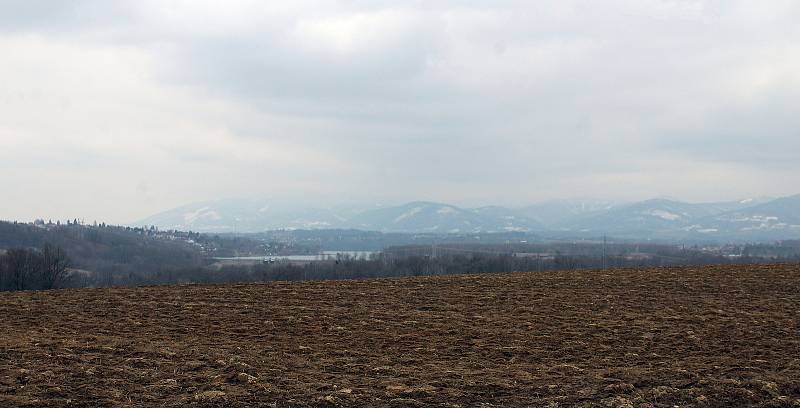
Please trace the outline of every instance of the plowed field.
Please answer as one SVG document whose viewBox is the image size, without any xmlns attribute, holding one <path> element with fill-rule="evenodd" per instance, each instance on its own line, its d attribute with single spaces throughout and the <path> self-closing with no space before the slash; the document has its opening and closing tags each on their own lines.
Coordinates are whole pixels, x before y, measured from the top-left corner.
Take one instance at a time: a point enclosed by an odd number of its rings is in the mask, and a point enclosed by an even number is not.
<svg viewBox="0 0 800 408">
<path fill-rule="evenodd" d="M 649 406 L 800 406 L 800 266 L 794 265 L 502 274 L 383 280 L 72 290 L 31 293 L 0 293 L 0 406 L 370 406 Z"/>
</svg>

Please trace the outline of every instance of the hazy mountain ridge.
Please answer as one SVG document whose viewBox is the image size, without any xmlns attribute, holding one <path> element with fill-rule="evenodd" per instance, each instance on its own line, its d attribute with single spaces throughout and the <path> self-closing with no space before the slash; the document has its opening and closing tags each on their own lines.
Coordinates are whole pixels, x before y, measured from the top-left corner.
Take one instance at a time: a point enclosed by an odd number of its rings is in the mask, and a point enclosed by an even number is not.
<svg viewBox="0 0 800 408">
<path fill-rule="evenodd" d="M 702 227 L 700 231 L 706 234 L 720 236 L 726 235 L 744 237 L 758 240 L 792 238 L 800 237 L 800 195 L 796 195 L 763 202 L 729 211 L 699 220 L 698 225 Z"/>
<path fill-rule="evenodd" d="M 723 239 L 755 239 L 762 240 L 796 238 L 800 237 L 800 195 L 775 199 L 766 198 L 712 203 L 689 203 L 667 199 L 654 199 L 625 204 L 602 201 L 552 201 L 515 209 L 498 206 L 468 208 L 442 203 L 420 201 L 365 210 L 345 209 L 305 208 L 271 204 L 265 201 L 253 200 L 227 200 L 192 204 L 158 214 L 141 221 L 136 225 L 155 225 L 161 228 L 207 232 L 255 232 L 278 229 L 319 229 L 344 228 L 387 232 L 432 233 L 508 232 L 512 231 L 552 233 L 578 237 L 605 235 L 637 239 L 673 239 L 696 238 Z"/>
<path fill-rule="evenodd" d="M 139 221 L 135 225 L 155 225 L 161 228 L 181 230 L 188 230 L 204 232 L 258 232 L 275 229 L 322 229 L 339 227 L 346 220 L 347 212 L 340 215 L 334 209 L 316 208 L 301 208 L 283 204 L 277 205 L 264 200 L 222 200 L 190 204 L 160 213 Z"/>
<path fill-rule="evenodd" d="M 705 204 L 694 204 L 664 199 L 652 199 L 640 202 L 614 207 L 607 210 L 574 217 L 556 225 L 557 229 L 571 231 L 614 233 L 634 232 L 643 234 L 683 227 L 690 225 L 696 220 L 722 213 L 731 206 L 717 203 Z"/>
<path fill-rule="evenodd" d="M 598 213 L 612 209 L 620 205 L 620 203 L 612 201 L 589 200 L 583 199 L 581 200 L 552 200 L 539 203 L 524 207 L 518 210 L 522 214 L 530 219 L 534 220 L 543 225 L 551 227 L 570 219 L 592 213 Z"/>
<path fill-rule="evenodd" d="M 476 209 L 467 209 L 447 204 L 428 202 L 413 202 L 401 206 L 389 207 L 366 211 L 349 220 L 345 225 L 352 228 L 365 229 L 388 232 L 438 232 L 442 233 L 528 231 L 543 228 L 538 223 L 512 210 L 501 207 L 484 207 Z"/>
</svg>

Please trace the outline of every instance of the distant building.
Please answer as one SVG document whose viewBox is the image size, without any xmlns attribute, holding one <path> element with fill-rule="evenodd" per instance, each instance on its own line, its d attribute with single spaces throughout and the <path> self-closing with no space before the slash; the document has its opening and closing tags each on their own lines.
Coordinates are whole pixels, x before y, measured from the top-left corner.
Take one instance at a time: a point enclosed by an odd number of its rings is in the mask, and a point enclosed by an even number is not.
<svg viewBox="0 0 800 408">
<path fill-rule="evenodd" d="M 651 254 L 639 252 L 635 252 L 625 255 L 625 259 L 631 261 L 639 261 L 648 260 L 653 258 L 653 255 Z"/>
</svg>

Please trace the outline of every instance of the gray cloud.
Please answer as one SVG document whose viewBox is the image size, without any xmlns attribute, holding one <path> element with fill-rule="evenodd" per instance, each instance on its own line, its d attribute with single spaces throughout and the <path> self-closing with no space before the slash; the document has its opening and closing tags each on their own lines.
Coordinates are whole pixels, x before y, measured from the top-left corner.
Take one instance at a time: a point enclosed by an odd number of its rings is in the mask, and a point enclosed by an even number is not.
<svg viewBox="0 0 800 408">
<path fill-rule="evenodd" d="M 122 223 L 188 201 L 234 196 L 268 194 L 331 201 L 395 201 L 433 199 L 469 205 L 495 203 L 512 205 L 554 198 L 595 195 L 605 198 L 633 199 L 664 195 L 701 200 L 796 193 L 792 175 L 798 174 L 798 120 L 792 109 L 800 100 L 800 7 L 796 2 L 636 0 L 525 2 L 290 2 L 279 4 L 244 0 L 229 2 L 200 1 L 72 2 L 0 1 L 0 51 L 10 59 L 0 70 L 7 87 L 0 92 L 0 178 L 20 199 L 4 204 L 0 217 L 97 216 Z M 45 177 L 62 186 L 58 188 L 106 198 L 101 202 L 67 198 L 59 204 L 31 205 L 46 196 Z M 15 167 L 37 170 L 15 175 Z"/>
</svg>

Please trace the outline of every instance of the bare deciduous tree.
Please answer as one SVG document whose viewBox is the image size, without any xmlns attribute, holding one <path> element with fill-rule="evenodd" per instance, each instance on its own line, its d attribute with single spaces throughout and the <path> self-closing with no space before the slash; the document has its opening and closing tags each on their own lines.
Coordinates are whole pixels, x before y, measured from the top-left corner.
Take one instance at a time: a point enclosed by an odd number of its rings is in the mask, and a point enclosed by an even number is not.
<svg viewBox="0 0 800 408">
<path fill-rule="evenodd" d="M 57 287 L 67 275 L 71 262 L 64 250 L 49 244 L 45 244 L 42 253 L 41 284 L 43 289 L 52 289 Z"/>
<path fill-rule="evenodd" d="M 7 278 L 5 279 L 7 287 L 11 290 L 23 290 L 30 289 L 32 282 L 36 281 L 36 276 L 41 264 L 41 259 L 35 252 L 23 249 L 10 249 L 5 256 L 6 260 L 5 267 Z"/>
<path fill-rule="evenodd" d="M 24 290 L 52 289 L 61 285 L 67 275 L 71 262 L 64 249 L 46 243 L 41 251 L 33 249 L 10 249 L 0 256 L 0 290 L 9 290 L 13 291 Z"/>
</svg>

